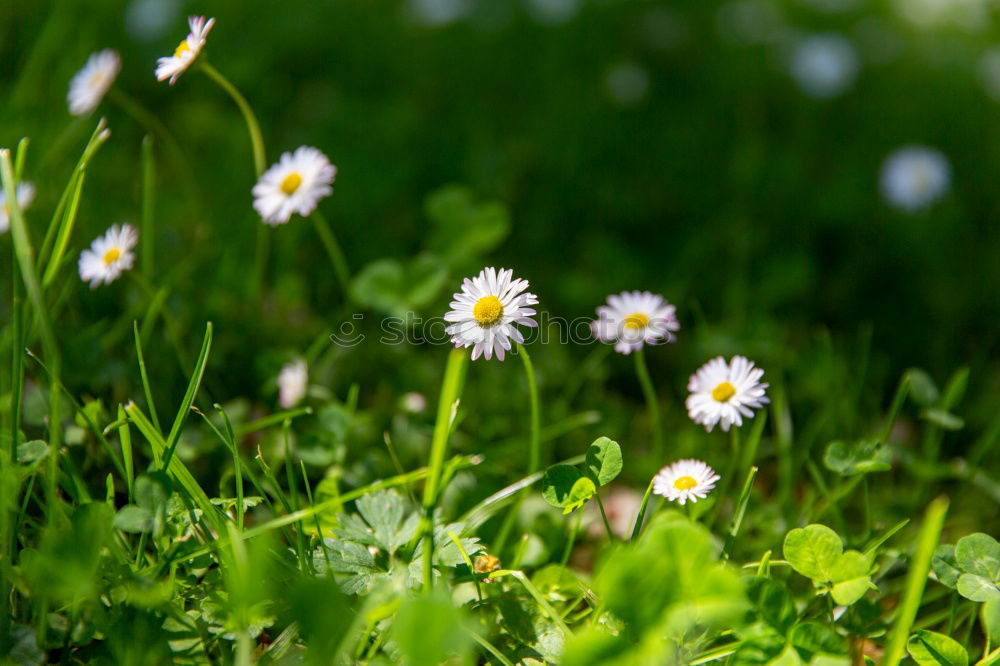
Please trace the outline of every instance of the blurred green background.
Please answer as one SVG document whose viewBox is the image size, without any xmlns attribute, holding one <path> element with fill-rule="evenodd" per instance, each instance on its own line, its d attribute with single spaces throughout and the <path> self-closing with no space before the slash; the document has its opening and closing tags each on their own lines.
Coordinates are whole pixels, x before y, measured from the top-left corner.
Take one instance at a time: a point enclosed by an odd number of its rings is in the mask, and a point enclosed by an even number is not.
<svg viewBox="0 0 1000 666">
<path fill-rule="evenodd" d="M 247 413 L 274 408 L 274 379 L 281 364 L 311 346 L 320 351 L 311 379 L 342 401 L 356 382 L 361 410 L 349 426 L 351 447 L 372 452 L 367 475 L 391 471 L 380 440 L 404 391 L 421 391 L 433 406 L 447 347 L 366 344 L 343 350 L 322 341 L 355 311 L 366 314 L 361 329 L 377 337 L 379 305 L 347 305 L 311 224 L 298 218 L 270 232 L 270 259 L 262 292 L 250 284 L 259 219 L 250 206 L 254 174 L 246 130 L 233 103 L 202 73 L 190 70 L 172 87 L 154 80 L 154 62 L 184 38 L 188 13 L 217 17 L 204 54 L 242 90 L 260 118 L 270 161 L 304 143 L 324 150 L 339 168 L 334 195 L 322 204 L 355 272 L 386 257 L 406 266 L 423 251 L 439 269 L 414 308 L 422 316 L 441 316 L 461 279 L 487 265 L 513 267 L 539 297 L 541 310 L 569 318 L 590 316 L 610 292 L 651 289 L 679 306 L 680 342 L 647 353 L 666 406 L 672 453 L 692 453 L 701 441 L 681 408 L 688 375 L 711 355 L 745 353 L 762 366 L 809 446 L 871 431 L 905 368 L 923 366 L 940 384 L 960 365 L 972 366 L 964 413 L 975 435 L 997 411 L 1000 298 L 1000 189 L 1000 117 L 995 5 L 984 0 L 874 2 L 865 0 L 670 0 L 457 0 L 191 3 L 166 0 L 0 3 L 0 146 L 32 137 L 26 175 L 40 190 L 29 218 L 37 243 L 82 146 L 101 114 L 114 132 L 91 166 L 73 245 L 77 252 L 112 223 L 138 219 L 140 144 L 148 129 L 108 98 L 91 118 L 75 122 L 66 110 L 67 83 L 91 52 L 110 46 L 123 55 L 117 86 L 158 116 L 185 151 L 186 168 L 158 149 L 154 285 L 166 287 L 176 341 L 193 357 L 207 319 L 217 330 L 206 386 L 212 400 L 242 400 Z M 75 278 L 75 265 L 66 268 L 57 321 L 70 389 L 111 402 L 139 398 L 130 320 L 143 317 L 148 295 L 128 278 L 93 292 Z M 601 422 L 555 441 L 552 456 L 577 454 L 595 434 L 609 434 L 642 450 L 649 433 L 630 359 L 614 355 L 593 366 L 582 364 L 594 345 L 533 345 L 549 424 L 575 411 L 598 409 Z M 522 468 L 528 406 L 519 364 L 478 361 L 471 366 L 465 400 L 469 415 L 457 446 Z M 932 146 L 951 162 L 951 188 L 938 202 L 912 215 L 890 208 L 879 192 L 879 169 L 891 151 L 911 143 Z M 424 210 L 427 197 L 449 182 L 465 185 L 477 202 L 500 202 L 511 225 L 503 243 L 441 257 L 448 229 Z M 845 39 L 855 64 L 825 97 L 814 96 L 790 73 L 803 40 L 819 34 Z M 186 382 L 165 326 L 158 322 L 146 347 L 165 414 L 176 404 Z M 10 276 L 10 235 L 0 236 L 0 274 Z M 973 435 L 947 434 L 945 452 L 962 453 Z M 422 434 L 404 456 L 413 465 L 424 458 Z M 584 387 L 577 396 L 565 394 L 578 378 Z M 0 312 L 9 319 L 8 288 Z"/>
</svg>

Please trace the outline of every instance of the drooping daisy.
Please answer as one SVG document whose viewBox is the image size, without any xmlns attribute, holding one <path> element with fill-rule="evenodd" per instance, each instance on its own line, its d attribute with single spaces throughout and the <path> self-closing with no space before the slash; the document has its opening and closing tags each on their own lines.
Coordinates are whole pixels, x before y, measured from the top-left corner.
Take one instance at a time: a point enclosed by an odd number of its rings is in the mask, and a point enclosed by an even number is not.
<svg viewBox="0 0 1000 666">
<path fill-rule="evenodd" d="M 279 391 L 279 405 L 285 409 L 290 409 L 300 402 L 306 395 L 308 383 L 308 370 L 306 362 L 301 359 L 283 365 L 277 380 Z"/>
<path fill-rule="evenodd" d="M 450 304 L 451 310 L 445 314 L 444 320 L 454 323 L 446 328 L 446 332 L 452 336 L 451 341 L 458 347 L 473 346 L 472 357 L 473 361 L 483 354 L 489 360 L 494 353 L 503 362 L 506 351 L 511 349 L 511 339 L 520 344 L 525 342 L 515 323 L 536 328 L 537 322 L 530 318 L 537 311 L 526 306 L 535 305 L 538 301 L 536 295 L 525 291 L 529 285 L 528 281 L 521 279 L 512 279 L 512 269 L 496 271 L 492 266 L 482 270 L 479 275 L 471 279 L 465 278 L 461 293 L 455 293 Z"/>
<path fill-rule="evenodd" d="M 654 477 L 653 486 L 653 492 L 671 501 L 675 501 L 682 505 L 689 501 L 693 503 L 705 498 L 720 478 L 711 467 L 704 462 L 693 459 L 684 459 L 665 467 Z"/>
<path fill-rule="evenodd" d="M 804 93 L 814 98 L 825 99 L 837 96 L 852 85 L 857 75 L 860 59 L 852 42 L 839 34 L 830 33 L 809 36 L 801 40 L 793 50 L 790 66 L 791 75 Z"/>
<path fill-rule="evenodd" d="M 644 344 L 657 344 L 675 341 L 673 332 L 680 329 L 680 325 L 675 315 L 676 308 L 659 295 L 648 292 L 631 291 L 609 296 L 606 304 L 597 308 L 598 318 L 590 324 L 595 337 L 603 342 L 615 344 L 615 350 L 623 354 L 629 354 L 642 348 Z"/>
<path fill-rule="evenodd" d="M 332 193 L 332 184 L 338 170 L 321 150 L 308 146 L 301 146 L 293 153 L 285 152 L 276 164 L 272 165 L 260 178 L 252 190 L 255 200 L 253 205 L 266 223 L 273 226 L 287 223 L 294 212 L 304 217 L 312 213 L 319 201 Z"/>
<path fill-rule="evenodd" d="M 94 240 L 90 248 L 81 253 L 79 261 L 79 273 L 82 281 L 89 281 L 92 289 L 103 283 L 109 284 L 115 280 L 125 271 L 133 267 L 135 256 L 132 250 L 138 242 L 138 231 L 128 223 L 121 225 L 113 225 L 104 235 Z"/>
<path fill-rule="evenodd" d="M 690 377 L 688 389 L 691 393 L 685 402 L 690 418 L 710 431 L 719 423 L 724 431 L 728 431 L 731 425 L 742 426 L 742 417 L 753 418 L 753 411 L 749 408 L 759 408 L 770 401 L 764 394 L 768 384 L 759 381 L 764 373 L 762 369 L 754 367 L 754 363 L 742 356 L 736 355 L 728 365 L 722 356 L 709 361 Z"/>
<path fill-rule="evenodd" d="M 30 206 L 35 196 L 35 186 L 30 182 L 22 182 L 17 184 L 16 191 L 16 197 L 19 207 L 23 211 Z M 6 198 L 6 190 L 0 186 L 0 233 L 4 233 L 9 229 L 10 223 L 10 213 Z"/>
<path fill-rule="evenodd" d="M 121 63 L 119 54 L 111 49 L 105 49 L 91 55 L 82 69 L 75 74 L 71 81 L 67 98 L 70 114 L 78 116 L 88 114 L 96 108 L 112 85 L 120 69 Z"/>
<path fill-rule="evenodd" d="M 914 212 L 928 206 L 945 194 L 950 186 L 950 168 L 947 158 L 940 152 L 931 148 L 914 145 L 895 150 L 884 162 L 881 175 L 881 187 L 883 195 L 890 204 L 906 212 Z"/>
<path fill-rule="evenodd" d="M 207 20 L 202 16 L 189 16 L 190 34 L 178 45 L 173 56 L 158 58 L 155 74 L 159 82 L 169 78 L 169 82 L 172 86 L 181 74 L 186 71 L 197 58 L 205 44 L 207 35 L 213 26 L 215 21 L 214 17 Z"/>
</svg>

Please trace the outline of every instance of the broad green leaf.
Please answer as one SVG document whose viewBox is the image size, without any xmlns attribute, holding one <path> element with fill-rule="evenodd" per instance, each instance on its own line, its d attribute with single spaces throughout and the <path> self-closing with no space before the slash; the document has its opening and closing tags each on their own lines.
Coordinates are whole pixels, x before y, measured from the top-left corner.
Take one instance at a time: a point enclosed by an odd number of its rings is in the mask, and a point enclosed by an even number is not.
<svg viewBox="0 0 1000 666">
<path fill-rule="evenodd" d="M 425 201 L 425 212 L 431 223 L 428 246 L 433 252 L 440 254 L 453 263 L 461 259 L 475 257 L 496 247 L 509 233 L 510 225 L 508 212 L 500 202 L 476 202 L 472 193 L 468 188 L 456 185 L 447 185 L 432 193 Z"/>
<path fill-rule="evenodd" d="M 973 601 L 982 602 L 993 600 L 1000 600 L 1000 589 L 997 584 L 982 576 L 967 573 L 963 573 L 959 578 L 956 587 L 959 593 L 963 596 Z"/>
<path fill-rule="evenodd" d="M 932 561 L 932 568 L 939 582 L 950 588 L 954 589 L 962 572 L 958 565 L 955 555 L 955 546 L 950 544 L 941 544 L 935 549 Z"/>
<path fill-rule="evenodd" d="M 591 444 L 586 455 L 586 466 L 588 475 L 597 485 L 602 486 L 606 485 L 616 478 L 622 470 L 623 464 L 621 450 L 618 443 L 606 437 L 600 437 Z"/>
<path fill-rule="evenodd" d="M 850 475 L 891 470 L 892 451 L 877 440 L 861 440 L 854 443 L 835 441 L 829 444 L 824 455 L 824 463 L 827 468 L 842 475 Z"/>
<path fill-rule="evenodd" d="M 154 518 L 153 514 L 150 510 L 134 505 L 128 505 L 123 507 L 117 512 L 112 521 L 113 526 L 118 529 L 131 533 L 137 533 L 152 532 L 154 524 Z"/>
<path fill-rule="evenodd" d="M 992 582 L 1000 582 L 1000 545 L 995 538 L 983 533 L 974 533 L 960 539 L 955 547 L 955 557 L 959 567 L 966 573 L 978 575 Z"/>
<path fill-rule="evenodd" d="M 469 663 L 470 638 L 463 625 L 464 621 L 459 609 L 442 590 L 430 595 L 415 597 L 408 600 L 399 608 L 392 625 L 393 638 L 403 657 L 403 663 L 413 666 L 447 663 Z"/>
<path fill-rule="evenodd" d="M 843 655 L 837 655 L 817 654 L 808 662 L 809 666 L 851 666 L 852 663 L 850 657 Z"/>
<path fill-rule="evenodd" d="M 832 529 L 820 524 L 813 524 L 803 528 L 795 528 L 786 535 L 783 548 L 784 557 L 797 572 L 815 581 L 832 581 L 832 571 L 842 553 L 843 547 L 841 539 Z"/>
<path fill-rule="evenodd" d="M 959 430 L 964 427 L 964 420 L 959 417 L 944 410 L 936 408 L 927 408 L 922 410 L 920 416 L 925 420 L 943 429 L 952 431 Z"/>
<path fill-rule="evenodd" d="M 816 654 L 835 655 L 846 655 L 848 651 L 847 640 L 829 625 L 811 621 L 800 623 L 794 626 L 789 634 L 789 640 L 800 651 L 811 657 Z"/>
<path fill-rule="evenodd" d="M 768 666 L 801 666 L 803 662 L 798 652 L 790 643 L 776 658 L 768 662 Z"/>
<path fill-rule="evenodd" d="M 928 406 L 936 403 L 940 396 L 940 392 L 933 380 L 924 370 L 917 368 L 911 368 L 908 372 L 910 393 L 916 403 L 922 406 Z"/>
<path fill-rule="evenodd" d="M 968 666 L 968 655 L 964 647 L 953 639 L 945 635 L 921 629 L 911 636 L 907 644 L 907 650 L 911 657 L 921 666 Z"/>
<path fill-rule="evenodd" d="M 748 599 L 755 609 L 760 619 L 768 625 L 784 635 L 795 622 L 797 615 L 796 609 L 787 587 L 770 578 L 764 577 L 753 577 L 748 579 L 746 585 Z"/>
<path fill-rule="evenodd" d="M 21 464 L 28 464 L 42 460 L 48 454 L 49 448 L 48 444 L 41 440 L 32 440 L 19 444 L 17 448 L 17 462 Z"/>
<path fill-rule="evenodd" d="M 550 505 L 570 510 L 593 495 L 596 490 L 594 483 L 575 467 L 570 465 L 556 465 L 549 468 L 545 473 L 542 483 L 542 496 Z"/>
<path fill-rule="evenodd" d="M 845 552 L 838 558 L 831 571 L 831 582 L 833 582 L 832 595 L 835 602 L 842 605 L 851 605 L 862 597 L 872 586 L 869 574 L 871 565 L 868 559 L 858 551 L 850 550 Z"/>
<path fill-rule="evenodd" d="M 356 500 L 356 507 L 361 515 L 370 527 L 376 544 L 391 555 L 402 545 L 408 542 L 412 535 L 412 531 L 406 535 L 402 529 L 404 517 L 410 512 L 409 502 L 393 488 L 368 494 Z"/>
<path fill-rule="evenodd" d="M 390 315 L 405 319 L 409 312 L 422 308 L 436 297 L 447 278 L 447 268 L 438 258 L 424 254 L 405 264 L 393 258 L 379 259 L 363 267 L 354 278 L 350 286 L 352 297 L 360 304 Z"/>
</svg>

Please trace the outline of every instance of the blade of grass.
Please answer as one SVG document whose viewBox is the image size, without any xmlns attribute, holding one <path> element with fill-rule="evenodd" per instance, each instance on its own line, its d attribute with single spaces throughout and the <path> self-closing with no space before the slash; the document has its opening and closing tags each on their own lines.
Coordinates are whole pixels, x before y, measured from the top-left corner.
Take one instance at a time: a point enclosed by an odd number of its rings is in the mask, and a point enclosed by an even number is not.
<svg viewBox="0 0 1000 666">
<path fill-rule="evenodd" d="M 126 415 L 123 406 L 119 404 L 117 411 L 118 420 L 122 423 L 118 428 L 123 458 L 129 500 L 134 501 L 134 465 L 133 450 L 131 442 L 131 434 Z"/>
<path fill-rule="evenodd" d="M 142 175 L 142 183 L 140 228 L 142 269 L 147 279 L 152 281 L 154 274 L 155 239 L 154 228 L 155 174 L 155 163 L 153 157 L 153 136 L 148 134 L 143 138 L 141 151 Z"/>
<path fill-rule="evenodd" d="M 728 559 L 729 555 L 730 549 L 738 534 L 741 526 L 750 497 L 753 483 L 758 470 L 757 466 L 752 466 L 749 471 L 741 493 L 734 508 L 734 512 L 726 538 L 722 553 L 723 559 Z"/>
<path fill-rule="evenodd" d="M 933 552 L 938 544 L 949 504 L 948 498 L 941 496 L 931 502 L 928 506 L 917 539 L 916 550 L 910 565 L 905 584 L 903 596 L 897 615 L 895 624 L 891 630 L 884 658 L 882 662 L 883 666 L 897 666 L 904 657 L 906 644 L 920 605 L 931 564 Z"/>
<path fill-rule="evenodd" d="M 137 322 L 133 321 L 133 329 L 135 346 L 143 390 L 150 416 L 153 424 L 158 432 L 162 433 L 162 429 L 159 422 L 150 384 L 149 381 Z M 154 461 L 156 465 L 160 464 L 158 457 Z"/>
<path fill-rule="evenodd" d="M 201 350 L 185 394 L 167 440 L 167 447 L 162 466 L 165 471 L 169 467 L 175 450 L 179 441 L 180 433 L 187 419 L 201 383 L 211 346 L 213 329 L 212 323 L 208 321 Z"/>
<path fill-rule="evenodd" d="M 268 416 L 238 426 L 234 429 L 235 437 L 238 440 L 248 435 L 258 431 L 263 430 L 273 425 L 282 423 L 287 419 L 294 419 L 300 416 L 312 414 L 314 410 L 310 407 L 303 407 L 295 409 L 276 412 Z"/>
</svg>

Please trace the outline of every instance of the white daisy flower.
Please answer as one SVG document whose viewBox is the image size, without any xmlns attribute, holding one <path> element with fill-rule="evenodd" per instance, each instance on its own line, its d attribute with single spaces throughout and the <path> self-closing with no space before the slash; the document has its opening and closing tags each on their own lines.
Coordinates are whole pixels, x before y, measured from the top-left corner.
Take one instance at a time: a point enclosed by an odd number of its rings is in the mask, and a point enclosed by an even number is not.
<svg viewBox="0 0 1000 666">
<path fill-rule="evenodd" d="M 682 505 L 689 501 L 695 503 L 700 499 L 704 499 L 715 486 L 720 477 L 713 469 L 704 462 L 693 459 L 684 459 L 665 467 L 654 477 L 653 486 L 653 492 L 671 501 L 675 501 Z"/>
<path fill-rule="evenodd" d="M 309 146 L 301 146 L 293 153 L 285 152 L 276 164 L 272 165 L 260 178 L 252 190 L 255 200 L 253 205 L 266 223 L 274 226 L 287 223 L 294 212 L 304 217 L 312 213 L 320 200 L 333 192 L 331 185 L 336 177 L 337 169 L 322 151 Z"/>
<path fill-rule="evenodd" d="M 590 323 L 594 336 L 600 341 L 615 344 L 615 350 L 623 354 L 629 354 L 642 348 L 644 344 L 656 344 L 672 342 L 676 339 L 673 333 L 681 328 L 675 314 L 676 308 L 659 295 L 648 292 L 631 291 L 609 296 L 606 304 L 597 308 L 598 318 Z"/>
<path fill-rule="evenodd" d="M 471 279 L 465 279 L 460 293 L 454 293 L 455 300 L 450 303 L 451 310 L 444 315 L 445 321 L 455 322 L 446 328 L 446 332 L 452 336 L 451 341 L 458 347 L 473 346 L 472 357 L 473 361 L 483 354 L 489 360 L 495 352 L 498 359 L 504 361 L 505 351 L 511 349 L 511 339 L 520 344 L 525 340 L 514 324 L 536 327 L 537 323 L 530 318 L 537 311 L 526 306 L 535 305 L 538 301 L 536 295 L 525 291 L 529 285 L 528 281 L 521 279 L 512 279 L 512 269 L 496 271 L 492 266 L 482 270 L 479 275 Z"/>
<path fill-rule="evenodd" d="M 835 97 L 851 86 L 856 78 L 860 63 L 858 52 L 850 40 L 838 34 L 820 34 L 807 37 L 799 42 L 794 49 L 790 66 L 791 74 L 803 92 L 812 97 L 823 99 Z"/>
<path fill-rule="evenodd" d="M 308 383 L 308 370 L 306 362 L 301 359 L 283 365 L 277 380 L 279 391 L 279 405 L 285 409 L 290 409 L 300 402 L 306 395 Z"/>
<path fill-rule="evenodd" d="M 35 196 L 35 186 L 30 182 L 19 182 L 16 187 L 16 197 L 19 207 L 23 211 L 30 206 Z M 0 233 L 4 233 L 9 229 L 10 223 L 10 213 L 6 198 L 6 190 L 0 186 Z"/>
<path fill-rule="evenodd" d="M 215 23 L 214 17 L 207 20 L 202 16 L 189 16 L 190 34 L 178 45 L 173 56 L 158 58 L 155 74 L 159 82 L 169 78 L 169 82 L 172 86 L 181 74 L 186 71 L 197 58 L 205 44 L 207 35 Z"/>
<path fill-rule="evenodd" d="M 902 148 L 892 153 L 883 163 L 881 175 L 881 188 L 883 196 L 894 207 L 907 212 L 914 212 L 931 204 L 946 193 L 950 185 L 950 167 L 947 159 L 941 152 L 927 147 L 914 145 Z"/>
<path fill-rule="evenodd" d="M 132 268 L 136 257 L 132 251 L 138 241 L 138 231 L 129 224 L 111 226 L 105 235 L 94 240 L 90 248 L 81 253 L 79 261 L 79 273 L 82 281 L 89 281 L 92 289 L 103 283 L 109 284 L 118 278 L 123 272 Z"/>
<path fill-rule="evenodd" d="M 770 385 L 759 381 L 764 373 L 762 369 L 754 367 L 754 363 L 742 356 L 736 355 L 728 365 L 722 356 L 709 361 L 690 377 L 688 389 L 691 393 L 685 402 L 690 418 L 710 431 L 719 423 L 724 431 L 728 431 L 731 425 L 742 426 L 742 417 L 753 418 L 753 412 L 750 408 L 759 408 L 770 401 L 765 395 L 765 389 Z"/>
<path fill-rule="evenodd" d="M 88 114 L 96 108 L 112 85 L 120 70 L 121 62 L 119 54 L 111 49 L 105 49 L 91 55 L 82 69 L 75 74 L 71 81 L 67 98 L 70 114 L 78 116 Z"/>
</svg>

